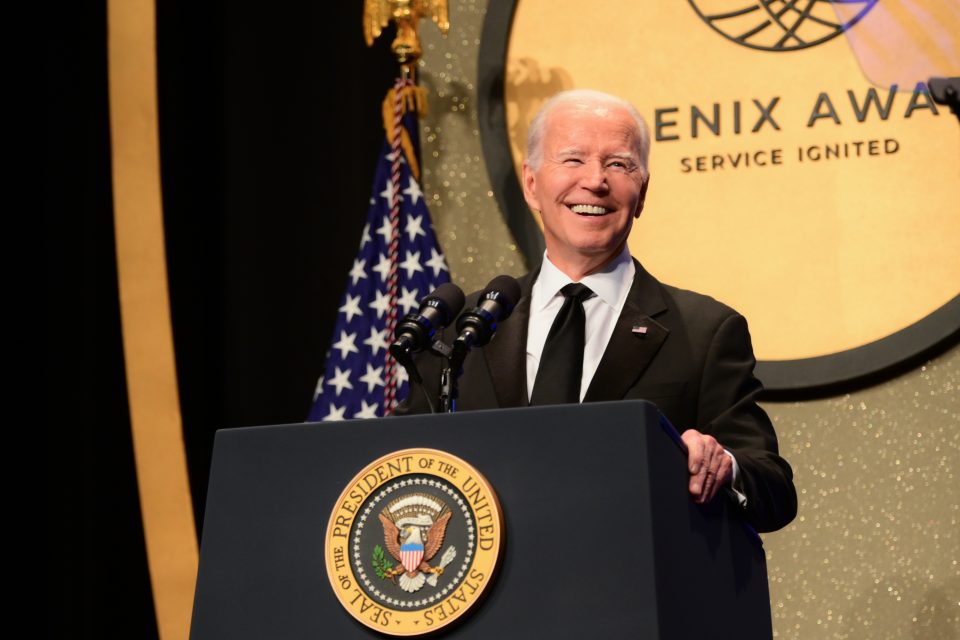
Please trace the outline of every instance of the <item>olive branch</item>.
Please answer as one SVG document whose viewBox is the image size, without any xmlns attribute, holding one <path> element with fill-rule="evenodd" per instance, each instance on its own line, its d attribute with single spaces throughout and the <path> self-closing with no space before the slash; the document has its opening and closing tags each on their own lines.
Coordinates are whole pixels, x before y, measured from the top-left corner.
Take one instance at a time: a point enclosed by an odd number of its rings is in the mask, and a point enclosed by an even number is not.
<svg viewBox="0 0 960 640">
<path fill-rule="evenodd" d="M 387 577 L 387 573 L 393 568 L 393 563 L 386 558 L 383 548 L 378 544 L 373 548 L 372 560 L 373 568 L 376 574 L 379 578 L 384 579 Z"/>
</svg>

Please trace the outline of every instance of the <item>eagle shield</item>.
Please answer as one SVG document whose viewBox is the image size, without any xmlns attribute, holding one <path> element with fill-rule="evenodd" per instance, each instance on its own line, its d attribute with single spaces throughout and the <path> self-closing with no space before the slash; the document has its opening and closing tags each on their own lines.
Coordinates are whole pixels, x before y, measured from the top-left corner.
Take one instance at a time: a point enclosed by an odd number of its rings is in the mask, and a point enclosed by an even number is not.
<svg viewBox="0 0 960 640">
<path fill-rule="evenodd" d="M 401 563 L 408 572 L 415 572 L 419 567 L 424 555 L 424 545 L 420 543 L 405 543 L 401 545 Z"/>
</svg>

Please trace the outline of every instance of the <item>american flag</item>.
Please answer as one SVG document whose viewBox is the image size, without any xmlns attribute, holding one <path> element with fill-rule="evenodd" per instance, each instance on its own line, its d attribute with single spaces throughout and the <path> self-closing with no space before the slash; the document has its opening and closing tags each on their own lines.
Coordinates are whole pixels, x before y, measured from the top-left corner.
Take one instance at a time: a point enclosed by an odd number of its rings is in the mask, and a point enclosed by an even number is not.
<svg viewBox="0 0 960 640">
<path fill-rule="evenodd" d="M 323 375 L 318 382 L 309 416 L 309 421 L 329 421 L 384 416 L 406 395 L 409 384 L 405 371 L 388 354 L 396 321 L 407 313 L 418 310 L 420 300 L 441 284 L 449 281 L 449 270 L 436 238 L 423 194 L 406 155 L 405 148 L 419 156 L 417 114 L 406 107 L 415 88 L 410 81 L 398 80 L 391 95 L 394 100 L 394 122 L 377 164 L 368 213 L 357 256 L 349 273 Z M 414 157 L 413 164 L 419 167 L 419 159 Z"/>
</svg>

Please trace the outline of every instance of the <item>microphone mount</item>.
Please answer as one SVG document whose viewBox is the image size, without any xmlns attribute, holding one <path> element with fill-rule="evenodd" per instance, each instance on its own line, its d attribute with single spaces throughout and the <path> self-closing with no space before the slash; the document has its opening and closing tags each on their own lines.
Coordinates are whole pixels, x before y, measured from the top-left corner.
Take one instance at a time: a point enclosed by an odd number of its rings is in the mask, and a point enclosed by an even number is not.
<svg viewBox="0 0 960 640">
<path fill-rule="evenodd" d="M 498 327 L 498 323 L 508 319 L 521 294 L 519 285 L 515 279 L 509 276 L 499 276 L 491 281 L 480 295 L 477 306 L 464 312 L 457 320 L 456 327 L 459 334 L 451 346 L 441 343 L 431 350 L 441 354 L 446 360 L 446 365 L 441 372 L 439 395 L 442 412 L 453 413 L 456 409 L 456 401 L 459 394 L 458 381 L 463 372 L 463 365 L 467 356 L 473 347 L 486 345 L 493 337 Z"/>
</svg>

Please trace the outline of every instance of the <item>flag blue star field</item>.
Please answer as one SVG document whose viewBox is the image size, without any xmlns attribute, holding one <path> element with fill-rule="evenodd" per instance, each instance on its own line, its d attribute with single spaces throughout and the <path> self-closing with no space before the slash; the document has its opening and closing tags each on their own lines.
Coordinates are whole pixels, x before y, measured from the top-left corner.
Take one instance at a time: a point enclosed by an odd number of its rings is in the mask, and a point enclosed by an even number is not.
<svg viewBox="0 0 960 640">
<path fill-rule="evenodd" d="M 388 384 L 386 356 L 393 338 L 388 327 L 391 306 L 389 276 L 391 267 L 390 248 L 392 234 L 391 207 L 395 182 L 399 184 L 400 199 L 396 269 L 396 319 L 418 309 L 419 301 L 441 284 L 450 281 L 449 270 L 437 241 L 423 194 L 403 156 L 402 148 L 393 153 L 389 143 L 385 142 L 376 171 L 370 204 L 358 254 L 349 273 L 346 290 L 342 299 L 323 377 L 318 381 L 309 421 L 327 421 L 384 416 L 385 410 L 385 388 Z M 405 398 L 409 385 L 405 371 L 397 364 L 397 399 Z M 404 120 L 415 146 L 416 115 L 408 113 Z M 394 153 L 401 154 L 398 181 L 391 180 Z"/>
</svg>

